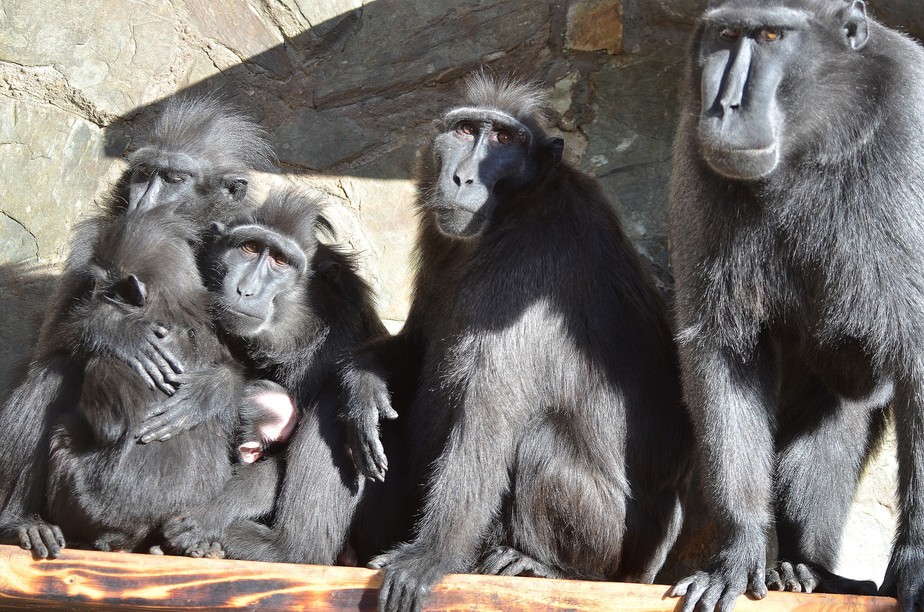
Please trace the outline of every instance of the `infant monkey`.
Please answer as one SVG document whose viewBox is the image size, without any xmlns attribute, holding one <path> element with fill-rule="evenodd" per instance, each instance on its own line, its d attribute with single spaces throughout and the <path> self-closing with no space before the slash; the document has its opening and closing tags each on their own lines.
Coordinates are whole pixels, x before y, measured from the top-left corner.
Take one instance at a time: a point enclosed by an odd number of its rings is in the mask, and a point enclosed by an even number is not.
<svg viewBox="0 0 924 612">
<path fill-rule="evenodd" d="M 280 385 L 268 380 L 258 380 L 249 384 L 240 411 L 240 423 L 235 442 L 240 461 L 249 464 L 254 463 L 269 453 L 277 451 L 288 441 L 297 424 L 298 416 L 294 403 L 285 389 Z"/>
</svg>

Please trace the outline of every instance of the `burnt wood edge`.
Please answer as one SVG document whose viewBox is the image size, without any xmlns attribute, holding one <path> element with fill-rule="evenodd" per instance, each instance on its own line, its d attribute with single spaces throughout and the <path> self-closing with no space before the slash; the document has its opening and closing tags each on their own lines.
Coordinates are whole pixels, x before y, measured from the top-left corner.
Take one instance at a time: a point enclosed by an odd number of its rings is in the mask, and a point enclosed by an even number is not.
<svg viewBox="0 0 924 612">
<path fill-rule="evenodd" d="M 13 546 L 0 546 L 0 609 L 29 610 L 165 610 L 176 609 L 209 610 L 236 609 L 334 611 L 375 609 L 380 573 L 369 569 L 206 559 L 75 550 L 65 550 L 58 560 L 34 561 L 30 553 Z M 680 600 L 666 597 L 669 586 L 469 575 L 448 575 L 435 589 L 428 602 L 428 610 L 588 610 L 671 611 L 680 609 Z M 892 598 L 772 592 L 761 602 L 740 597 L 735 610 L 771 612 L 801 609 L 888 611 L 900 609 Z"/>
</svg>

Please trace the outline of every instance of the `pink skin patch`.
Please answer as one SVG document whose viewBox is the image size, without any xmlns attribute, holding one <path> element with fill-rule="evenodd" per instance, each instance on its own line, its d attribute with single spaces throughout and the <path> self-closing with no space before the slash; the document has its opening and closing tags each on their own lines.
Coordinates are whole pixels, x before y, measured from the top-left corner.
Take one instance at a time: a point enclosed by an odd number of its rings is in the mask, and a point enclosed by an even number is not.
<svg viewBox="0 0 924 612">
<path fill-rule="evenodd" d="M 239 445 L 238 449 L 241 461 L 248 464 L 253 463 L 263 457 L 264 453 L 262 444 L 259 442 L 250 441 Z"/>
<path fill-rule="evenodd" d="M 261 407 L 267 415 L 275 417 L 263 424 L 260 429 L 260 434 L 266 442 L 282 442 L 287 440 L 294 431 L 297 421 L 297 412 L 294 404 L 288 393 L 284 392 L 263 390 L 250 395 L 248 400 Z M 263 457 L 263 441 L 246 441 L 238 446 L 241 459 L 244 463 L 252 463 Z"/>
</svg>

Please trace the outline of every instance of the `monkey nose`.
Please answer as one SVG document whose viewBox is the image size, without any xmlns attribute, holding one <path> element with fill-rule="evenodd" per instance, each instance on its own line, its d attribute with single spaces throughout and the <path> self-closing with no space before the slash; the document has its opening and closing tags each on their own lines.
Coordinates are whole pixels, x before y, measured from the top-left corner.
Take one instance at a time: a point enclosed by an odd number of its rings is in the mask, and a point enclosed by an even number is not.
<svg viewBox="0 0 924 612">
<path fill-rule="evenodd" d="M 473 184 L 474 180 L 473 178 L 468 178 L 462 179 L 458 174 L 454 174 L 453 179 L 456 186 L 461 187 L 464 183 L 464 185 L 469 186 Z"/>
</svg>

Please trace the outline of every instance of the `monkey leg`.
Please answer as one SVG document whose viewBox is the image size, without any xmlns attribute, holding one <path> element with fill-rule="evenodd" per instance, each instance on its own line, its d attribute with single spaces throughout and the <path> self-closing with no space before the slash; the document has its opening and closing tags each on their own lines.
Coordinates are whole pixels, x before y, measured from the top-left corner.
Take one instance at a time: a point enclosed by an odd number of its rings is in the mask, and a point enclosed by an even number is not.
<svg viewBox="0 0 924 612">
<path fill-rule="evenodd" d="M 566 417 L 542 414 L 527 427 L 518 445 L 511 508 L 507 529 L 509 545 L 498 547 L 485 558 L 481 566 L 492 573 L 512 574 L 514 569 L 521 569 L 520 574 L 591 579 L 613 578 L 617 571 L 625 531 L 627 486 L 623 474 L 614 474 L 612 466 L 604 466 L 585 441 L 574 435 Z"/>
<path fill-rule="evenodd" d="M 890 393 L 878 392 L 863 400 L 849 400 L 834 396 L 818 381 L 804 375 L 800 379 L 789 378 L 783 394 L 778 432 L 776 481 L 777 491 L 776 507 L 779 560 L 767 573 L 767 586 L 775 590 L 861 594 L 876 594 L 874 582 L 847 579 L 830 572 L 836 563 L 842 532 L 862 468 L 883 427 L 882 405 Z"/>
</svg>

